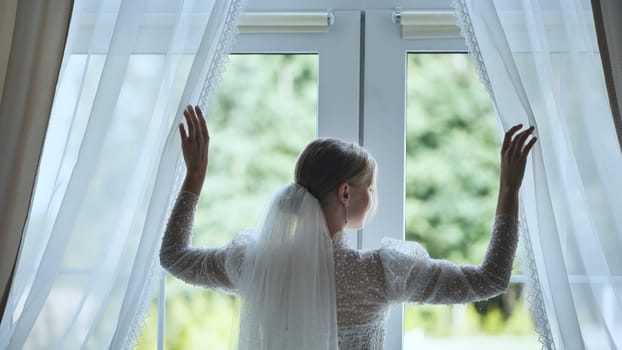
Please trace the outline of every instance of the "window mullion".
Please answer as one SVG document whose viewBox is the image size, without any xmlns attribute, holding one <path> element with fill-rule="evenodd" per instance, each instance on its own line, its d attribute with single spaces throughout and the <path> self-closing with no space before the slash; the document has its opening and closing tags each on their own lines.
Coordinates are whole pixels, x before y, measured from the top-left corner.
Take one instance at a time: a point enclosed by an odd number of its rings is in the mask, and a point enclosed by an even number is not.
<svg viewBox="0 0 622 350">
<path fill-rule="evenodd" d="M 375 157 L 378 163 L 377 193 L 379 204 L 376 216 L 366 225 L 363 235 L 362 249 L 379 248 L 381 238 L 386 236 L 404 240 L 405 172 L 405 92 L 406 60 L 404 44 L 400 37 L 400 27 L 392 22 L 393 10 L 385 9 L 383 10 L 368 10 L 365 14 L 365 43 L 364 122 L 363 133 L 364 145 Z M 392 306 L 386 326 L 385 347 L 389 349 L 402 349 L 403 329 L 403 305 Z"/>
<path fill-rule="evenodd" d="M 331 27 L 331 31 L 324 41 L 319 55 L 318 108 L 318 137 L 334 137 L 353 142 L 359 142 L 360 119 L 359 115 L 360 85 L 360 11 L 334 11 L 334 22 Z M 347 236 L 356 247 L 360 245 L 358 232 L 347 232 Z"/>
</svg>

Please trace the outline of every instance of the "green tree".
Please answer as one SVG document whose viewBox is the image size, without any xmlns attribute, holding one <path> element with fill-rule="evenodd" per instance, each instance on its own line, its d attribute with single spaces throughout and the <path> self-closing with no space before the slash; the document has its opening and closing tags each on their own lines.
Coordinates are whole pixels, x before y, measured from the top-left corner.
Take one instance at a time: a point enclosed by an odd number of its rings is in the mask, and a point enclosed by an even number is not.
<svg viewBox="0 0 622 350">
<path fill-rule="evenodd" d="M 406 239 L 420 242 L 434 258 L 447 259 L 457 263 L 480 264 L 488 244 L 495 212 L 498 189 L 500 146 L 501 142 L 490 97 L 480 82 L 468 56 L 464 54 L 411 54 L 408 58 L 407 94 L 406 207 Z M 496 297 L 491 300 L 469 305 L 469 328 L 452 327 L 454 314 L 452 306 L 410 306 L 405 308 L 405 329 L 420 327 L 432 336 L 453 336 L 461 334 L 496 333 L 533 334 L 533 325 L 528 313 L 514 310 L 525 310 L 522 301 L 516 302 L 522 288 L 511 285 L 512 293 Z"/>
<path fill-rule="evenodd" d="M 408 71 L 406 209 L 406 239 L 420 241 L 428 250 L 431 256 L 466 263 L 480 263 L 487 245 L 495 209 L 499 171 L 499 137 L 490 98 L 479 82 L 468 57 L 459 54 L 453 55 L 415 54 L 408 57 Z M 211 139 L 211 155 L 208 173 L 195 220 L 193 245 L 213 247 L 226 244 L 237 230 L 253 227 L 272 191 L 292 180 L 296 157 L 306 144 L 316 136 L 318 59 L 316 55 L 233 55 L 207 115 Z M 221 349 L 235 345 L 239 307 L 239 301 L 235 297 L 187 285 L 169 276 L 167 285 L 166 349 L 206 348 Z M 523 334 L 533 329 L 528 314 L 523 311 L 514 313 L 508 318 L 499 317 L 499 307 L 490 306 L 491 316 L 481 316 L 471 304 L 468 310 L 469 325 L 460 331 L 467 334 L 485 331 Z M 450 327 L 453 317 L 452 307 L 419 306 L 406 308 L 406 328 L 423 327 L 427 333 L 440 336 L 456 335 Z M 138 348 L 154 349 L 156 338 L 157 306 L 155 300 Z"/>
<path fill-rule="evenodd" d="M 273 191 L 293 180 L 294 165 L 299 152 L 317 135 L 317 88 L 318 66 L 317 55 L 232 55 L 207 115 L 207 122 L 210 129 L 210 160 L 208 173 L 195 217 L 192 245 L 211 247 L 222 245 L 231 239 L 235 232 L 253 227 Z M 189 285 L 169 276 L 167 280 L 166 337 L 166 349 L 191 349 L 198 348 L 223 349 L 235 346 L 236 340 L 239 302 L 235 297 Z M 151 316 L 147 320 L 137 349 L 154 349 L 157 339 L 157 317 Z M 150 315 L 158 314 L 155 300 L 150 309 Z"/>
<path fill-rule="evenodd" d="M 500 144 L 494 114 L 488 94 L 480 83 L 467 56 L 463 54 L 410 54 L 408 60 L 407 150 L 406 197 L 406 239 L 422 242 L 432 256 L 467 263 L 479 263 L 487 245 L 495 210 L 499 169 L 498 157 Z"/>
</svg>

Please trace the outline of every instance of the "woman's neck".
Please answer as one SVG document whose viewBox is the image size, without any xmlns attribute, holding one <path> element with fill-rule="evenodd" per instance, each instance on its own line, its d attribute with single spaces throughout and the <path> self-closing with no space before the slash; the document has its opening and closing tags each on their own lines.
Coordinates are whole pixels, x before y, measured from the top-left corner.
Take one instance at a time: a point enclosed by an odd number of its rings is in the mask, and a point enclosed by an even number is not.
<svg viewBox="0 0 622 350">
<path fill-rule="evenodd" d="M 327 224 L 331 238 L 338 232 L 343 231 L 345 226 L 344 217 L 344 211 L 343 207 L 335 205 L 328 204 L 323 208 Z"/>
</svg>

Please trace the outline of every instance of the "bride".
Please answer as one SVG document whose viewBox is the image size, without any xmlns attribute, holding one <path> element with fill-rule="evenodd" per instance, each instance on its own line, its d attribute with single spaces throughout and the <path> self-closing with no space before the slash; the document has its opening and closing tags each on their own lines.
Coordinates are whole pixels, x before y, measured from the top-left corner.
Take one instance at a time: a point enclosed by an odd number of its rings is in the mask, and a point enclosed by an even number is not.
<svg viewBox="0 0 622 350">
<path fill-rule="evenodd" d="M 404 302 L 445 304 L 470 302 L 489 298 L 504 292 L 508 285 L 518 239 L 518 195 L 524 172 L 527 156 L 537 140 L 534 136 L 527 142 L 534 130 L 533 126 L 521 132 L 522 124 L 514 126 L 506 132 L 501 151 L 501 169 L 499 197 L 489 245 L 482 263 L 478 266 L 460 265 L 444 260 L 432 259 L 420 244 L 384 238 L 382 248 L 362 251 L 350 248 L 343 229 L 360 229 L 375 206 L 376 161 L 368 152 L 358 145 L 331 138 L 320 138 L 308 144 L 297 159 L 293 183 L 276 190 L 256 229 L 239 233 L 226 246 L 218 248 L 190 248 L 194 214 L 208 166 L 209 135 L 205 120 L 199 107 L 188 106 L 184 112 L 188 133 L 183 125 L 179 125 L 183 155 L 187 169 L 186 177 L 167 224 L 160 251 L 160 264 L 174 276 L 189 283 L 240 296 L 242 301 L 238 349 L 383 349 L 384 325 L 391 304 Z"/>
</svg>

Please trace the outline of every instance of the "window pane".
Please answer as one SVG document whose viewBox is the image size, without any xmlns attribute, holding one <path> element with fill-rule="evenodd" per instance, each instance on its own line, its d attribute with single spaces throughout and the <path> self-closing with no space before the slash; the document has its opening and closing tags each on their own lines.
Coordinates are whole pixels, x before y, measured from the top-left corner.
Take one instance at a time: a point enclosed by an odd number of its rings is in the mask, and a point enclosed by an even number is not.
<svg viewBox="0 0 622 350">
<path fill-rule="evenodd" d="M 409 54 L 407 75 L 406 210 L 406 239 L 420 242 L 434 258 L 448 259 L 457 263 L 480 264 L 487 247 L 495 211 L 498 189 L 500 142 L 496 120 L 489 96 L 480 82 L 467 54 Z M 537 339 L 531 317 L 526 308 L 522 284 L 512 283 L 507 293 L 484 302 L 445 306 L 435 305 L 405 305 L 404 348 L 435 349 L 476 348 L 481 349 L 499 349 L 501 343 L 505 349 L 538 349 Z M 514 273 L 520 273 L 515 259 Z"/>
<path fill-rule="evenodd" d="M 292 181 L 296 158 L 305 145 L 315 138 L 317 133 L 318 73 L 318 55 L 232 55 L 222 79 L 207 118 L 211 138 L 209 169 L 196 214 L 192 246 L 216 247 L 226 244 L 236 231 L 253 227 L 271 194 L 275 189 Z M 168 275 L 166 283 L 165 349 L 224 349 L 237 347 L 237 336 L 239 304 L 238 298 L 189 285 Z M 157 300 L 154 300 L 138 348 L 154 350 L 157 340 Z"/>
</svg>

